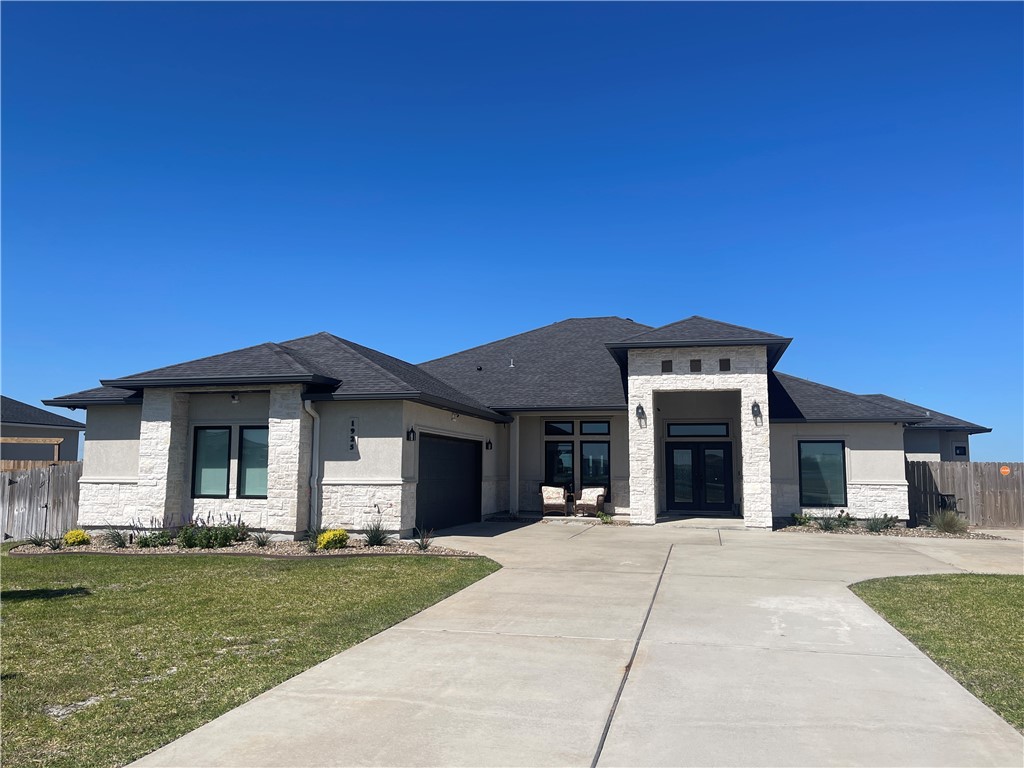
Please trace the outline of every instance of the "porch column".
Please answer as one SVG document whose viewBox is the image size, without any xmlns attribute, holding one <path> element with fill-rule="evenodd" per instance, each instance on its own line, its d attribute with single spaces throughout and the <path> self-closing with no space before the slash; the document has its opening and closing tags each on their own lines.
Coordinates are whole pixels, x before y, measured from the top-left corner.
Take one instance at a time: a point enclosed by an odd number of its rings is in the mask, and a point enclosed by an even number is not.
<svg viewBox="0 0 1024 768">
<path fill-rule="evenodd" d="M 309 480 L 312 444 L 312 419 L 302 406 L 302 385 L 278 385 L 271 386 L 268 427 L 267 530 L 276 533 L 287 533 L 297 538 L 304 533 L 308 524 L 309 500 Z"/>
<path fill-rule="evenodd" d="M 647 381 L 636 381 L 630 376 L 627 406 L 629 469 L 629 489 L 630 519 L 633 524 L 653 525 L 656 521 L 657 509 L 656 458 L 655 454 L 656 444 L 655 413 L 652 389 Z M 643 408 L 643 418 L 637 417 L 637 405 Z"/>
<path fill-rule="evenodd" d="M 509 485 L 509 511 L 511 516 L 516 517 L 519 512 L 519 468 L 520 452 L 519 443 L 519 416 L 514 416 L 513 421 L 509 427 L 508 458 L 509 465 L 508 469 Z"/>
<path fill-rule="evenodd" d="M 162 528 L 184 524 L 183 495 L 187 487 L 186 468 L 188 453 L 188 421 L 189 395 L 169 389 L 146 388 L 144 392 L 139 441 L 139 476 L 136 494 L 136 516 L 143 526 Z M 116 524 L 129 524 L 130 520 L 110 521 Z"/>
</svg>

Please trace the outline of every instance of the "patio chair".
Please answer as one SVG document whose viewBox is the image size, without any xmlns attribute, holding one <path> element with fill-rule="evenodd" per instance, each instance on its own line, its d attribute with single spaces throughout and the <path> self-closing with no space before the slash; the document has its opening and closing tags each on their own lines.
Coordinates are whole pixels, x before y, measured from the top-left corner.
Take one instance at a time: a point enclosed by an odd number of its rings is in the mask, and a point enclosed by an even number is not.
<svg viewBox="0 0 1024 768">
<path fill-rule="evenodd" d="M 577 512 L 584 515 L 591 514 L 596 515 L 603 510 L 605 498 L 605 489 L 601 487 L 583 488 L 576 500 L 575 507 Z"/>
<path fill-rule="evenodd" d="M 542 497 L 542 514 L 557 513 L 564 515 L 568 515 L 568 508 L 565 489 L 561 487 L 547 486 L 541 486 L 540 493 Z"/>
</svg>

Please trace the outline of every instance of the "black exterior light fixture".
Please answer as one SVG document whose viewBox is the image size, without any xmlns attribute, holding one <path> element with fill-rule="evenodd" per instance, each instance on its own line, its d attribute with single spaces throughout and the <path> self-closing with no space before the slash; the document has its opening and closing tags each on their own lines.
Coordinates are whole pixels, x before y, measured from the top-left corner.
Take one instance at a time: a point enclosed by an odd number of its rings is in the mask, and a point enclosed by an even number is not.
<svg viewBox="0 0 1024 768">
<path fill-rule="evenodd" d="M 493 444 L 492 442 L 489 438 L 485 443 L 485 450 L 489 451 L 493 449 Z"/>
<path fill-rule="evenodd" d="M 647 420 L 647 416 L 644 408 L 642 404 L 638 404 L 635 409 L 635 414 L 639 424 L 643 427 L 645 425 Z"/>
<path fill-rule="evenodd" d="M 230 395 L 230 400 L 233 405 L 235 405 L 239 404 L 240 400 L 239 395 L 238 393 L 234 393 Z"/>
<path fill-rule="evenodd" d="M 759 403 L 755 401 L 752 405 L 751 408 L 752 415 L 756 425 L 760 426 L 763 422 L 762 412 Z"/>
<path fill-rule="evenodd" d="M 416 433 L 413 427 L 410 427 L 406 434 L 406 440 L 410 442 L 416 442 Z"/>
</svg>

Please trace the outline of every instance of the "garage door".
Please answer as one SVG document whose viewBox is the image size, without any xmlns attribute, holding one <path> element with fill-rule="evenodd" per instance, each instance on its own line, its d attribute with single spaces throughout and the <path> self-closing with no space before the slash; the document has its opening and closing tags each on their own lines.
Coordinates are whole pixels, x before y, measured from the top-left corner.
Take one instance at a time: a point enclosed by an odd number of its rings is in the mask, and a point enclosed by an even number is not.
<svg viewBox="0 0 1024 768">
<path fill-rule="evenodd" d="M 416 494 L 417 516 L 417 527 L 426 530 L 435 530 L 471 522 L 478 522 L 481 518 L 481 444 L 477 442 L 421 433 L 419 439 L 419 470 Z"/>
</svg>

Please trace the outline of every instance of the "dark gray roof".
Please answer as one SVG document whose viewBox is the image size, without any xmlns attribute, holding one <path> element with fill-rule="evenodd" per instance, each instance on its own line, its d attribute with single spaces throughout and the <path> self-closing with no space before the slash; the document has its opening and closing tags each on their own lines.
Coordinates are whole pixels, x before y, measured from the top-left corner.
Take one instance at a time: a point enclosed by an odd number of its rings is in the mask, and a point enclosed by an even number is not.
<svg viewBox="0 0 1024 768">
<path fill-rule="evenodd" d="M 774 422 L 795 421 L 826 422 L 844 421 L 865 422 L 917 422 L 924 419 L 917 410 L 879 403 L 869 398 L 807 380 L 776 372 L 771 372 L 768 379 L 769 403 L 769 419 Z"/>
<path fill-rule="evenodd" d="M 0 422 L 13 425 L 18 424 L 82 430 L 85 429 L 85 424 L 5 396 L 0 396 Z"/>
<path fill-rule="evenodd" d="M 140 392 L 144 387 L 292 383 L 304 383 L 309 385 L 305 398 L 317 400 L 390 399 L 410 399 L 495 421 L 507 421 L 507 417 L 497 414 L 476 400 L 409 363 L 323 332 L 280 343 L 267 343 L 119 378 L 101 381 L 104 387 L 55 398 L 45 404 L 81 407 L 120 402 L 141 402 Z"/>
<path fill-rule="evenodd" d="M 927 429 L 960 430 L 973 434 L 992 432 L 991 428 L 984 427 L 955 417 L 882 394 L 862 395 L 862 397 L 891 407 L 898 407 L 911 410 L 927 420 L 913 426 L 914 429 Z"/>
<path fill-rule="evenodd" d="M 607 346 L 623 359 L 623 350 L 642 347 L 729 346 L 766 345 L 769 365 L 773 367 L 793 339 L 698 316 L 691 317 L 663 326 L 643 331 L 625 338 L 609 342 Z"/>
<path fill-rule="evenodd" d="M 619 317 L 598 317 L 570 319 L 420 364 L 422 369 L 497 410 L 584 409 L 618 409 L 626 406 L 622 369 L 604 345 L 608 341 L 633 335 L 650 327 Z"/>
</svg>

